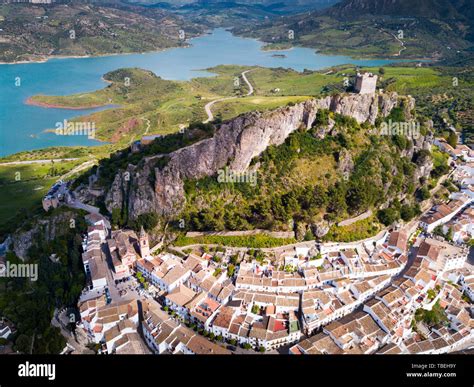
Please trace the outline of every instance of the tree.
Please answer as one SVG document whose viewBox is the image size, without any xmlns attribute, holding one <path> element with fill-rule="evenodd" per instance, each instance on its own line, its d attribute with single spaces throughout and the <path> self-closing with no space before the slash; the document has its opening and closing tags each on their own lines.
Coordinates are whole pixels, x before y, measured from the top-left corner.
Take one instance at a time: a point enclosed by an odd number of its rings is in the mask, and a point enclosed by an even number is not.
<svg viewBox="0 0 474 387">
<path fill-rule="evenodd" d="M 296 196 L 294 191 L 290 191 L 290 192 L 282 196 L 282 202 L 285 208 L 287 214 L 294 214 L 300 212 L 301 207 Z"/>
<path fill-rule="evenodd" d="M 144 285 L 146 281 L 141 272 L 137 272 L 136 276 L 139 282 L 143 285 Z"/>
<path fill-rule="evenodd" d="M 346 192 L 345 187 L 341 183 L 337 183 L 336 185 L 329 190 L 328 195 L 331 199 L 328 204 L 327 211 L 333 213 L 338 214 L 342 214 L 346 212 L 347 206 L 345 198 Z"/>
<path fill-rule="evenodd" d="M 321 109 L 317 111 L 314 123 L 313 122 L 313 127 L 317 127 L 324 126 L 328 125 L 329 121 L 329 110 L 325 109 Z"/>
<path fill-rule="evenodd" d="M 431 195 L 428 188 L 426 187 L 422 187 L 419 191 L 419 196 L 421 200 L 426 200 L 430 198 L 431 196 Z"/>
<path fill-rule="evenodd" d="M 14 349 L 20 352 L 38 354 L 58 354 L 64 347 L 66 342 L 59 329 L 52 327 L 50 323 L 55 309 L 76 305 L 81 291 L 84 286 L 85 279 L 80 257 L 81 238 L 77 236 L 87 231 L 85 223 L 82 218 L 70 214 L 76 219 L 76 228 L 72 230 L 58 219 L 56 224 L 58 230 L 56 238 L 48 241 L 39 233 L 35 238 L 34 243 L 28 252 L 29 262 L 38 264 L 38 281 L 30 281 L 25 278 L 8 279 L 8 283 L 0 293 L 0 304 L 1 314 L 12 321 L 17 329 L 17 336 L 14 342 Z M 8 262 L 17 263 L 20 259 L 10 252 L 5 256 Z M 54 251 L 60 259 L 60 263 L 52 263 L 49 258 Z M 61 289 L 60 293 L 56 289 Z"/>
<path fill-rule="evenodd" d="M 411 205 L 402 205 L 401 207 L 400 214 L 401 218 L 406 222 L 409 221 L 414 218 L 415 214 L 415 208 L 410 206 Z"/>
<path fill-rule="evenodd" d="M 20 353 L 29 354 L 31 349 L 32 337 L 30 337 L 24 334 L 20 334 L 15 341 L 14 349 L 20 352 Z"/>
<path fill-rule="evenodd" d="M 435 290 L 433 289 L 429 289 L 427 292 L 427 297 L 431 300 L 433 300 L 436 296 L 437 294 Z"/>
<path fill-rule="evenodd" d="M 233 277 L 233 276 L 235 272 L 235 265 L 234 265 L 231 263 L 228 265 L 227 272 L 228 277 Z"/>
<path fill-rule="evenodd" d="M 346 197 L 346 201 L 349 213 L 358 213 L 361 211 L 365 210 L 375 203 L 378 195 L 378 190 L 375 184 L 372 183 L 365 179 L 363 180 L 359 179 L 353 183 L 351 187 L 347 192 Z"/>
<path fill-rule="evenodd" d="M 429 326 L 433 326 L 447 322 L 448 318 L 446 314 L 444 309 L 440 306 L 438 301 L 433 306 L 431 310 L 426 310 L 422 308 L 417 309 L 415 313 L 415 319 L 417 322 L 422 321 Z"/>
<path fill-rule="evenodd" d="M 311 230 L 310 227 L 306 232 L 304 236 L 304 240 L 306 241 L 310 241 L 315 239 L 314 235 Z"/>
<path fill-rule="evenodd" d="M 121 210 L 122 209 L 117 208 L 113 208 L 112 211 L 111 218 L 112 224 L 119 227 L 123 225 Z"/>
<path fill-rule="evenodd" d="M 448 230 L 448 231 L 445 237 L 448 241 L 452 241 L 453 239 L 453 229 L 450 227 Z"/>
<path fill-rule="evenodd" d="M 395 135 L 391 137 L 393 142 L 400 150 L 405 150 L 408 146 L 408 144 L 409 140 L 405 137 L 401 135 Z"/>
<path fill-rule="evenodd" d="M 312 193 L 312 199 L 311 204 L 316 207 L 321 208 L 327 205 L 328 201 L 328 196 L 326 190 L 321 186 L 315 186 Z"/>
<path fill-rule="evenodd" d="M 444 236 L 443 230 L 443 226 L 441 225 L 439 225 L 435 227 L 433 231 L 433 234 L 436 235 L 440 236 Z"/>
<path fill-rule="evenodd" d="M 425 149 L 422 149 L 420 150 L 414 154 L 413 158 L 413 162 L 419 166 L 423 165 L 424 164 L 431 159 L 431 153 L 429 150 Z"/>
<path fill-rule="evenodd" d="M 438 178 L 446 174 L 450 171 L 450 169 L 449 165 L 445 162 L 445 163 L 435 166 L 435 168 L 430 173 L 432 177 L 437 179 Z"/>
<path fill-rule="evenodd" d="M 390 207 L 389 208 L 378 211 L 377 216 L 380 222 L 384 224 L 385 226 L 389 226 L 390 225 L 399 219 L 400 215 L 398 211 L 394 208 Z"/>
<path fill-rule="evenodd" d="M 143 213 L 138 216 L 133 226 L 134 230 L 140 230 L 142 226 L 147 231 L 154 229 L 158 224 L 159 220 L 158 214 L 154 213 Z"/>
<path fill-rule="evenodd" d="M 458 141 L 458 137 L 455 131 L 450 130 L 450 132 L 446 140 L 451 147 L 456 148 Z"/>
</svg>

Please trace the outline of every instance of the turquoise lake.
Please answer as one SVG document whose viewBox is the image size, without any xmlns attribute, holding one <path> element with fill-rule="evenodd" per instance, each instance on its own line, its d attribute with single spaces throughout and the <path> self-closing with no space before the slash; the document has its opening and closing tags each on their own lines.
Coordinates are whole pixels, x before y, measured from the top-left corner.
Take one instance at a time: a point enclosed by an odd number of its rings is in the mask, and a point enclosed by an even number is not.
<svg viewBox="0 0 474 387">
<path fill-rule="evenodd" d="M 149 70 L 166 79 L 175 80 L 188 80 L 192 78 L 213 75 L 202 70 L 221 64 L 257 65 L 267 67 L 283 67 L 301 71 L 305 69 L 315 70 L 337 65 L 349 63 L 361 66 L 378 66 L 394 62 L 393 60 L 358 60 L 345 56 L 334 56 L 318 54 L 312 49 L 296 48 L 282 52 L 286 57 L 274 57 L 274 52 L 261 51 L 262 43 L 256 40 L 237 37 L 222 29 L 215 29 L 211 34 L 192 39 L 188 48 L 177 48 L 159 52 L 86 58 L 52 59 L 44 63 L 12 64 L 0 65 L 0 157 L 17 152 L 54 146 L 95 145 L 100 143 L 85 136 L 60 136 L 53 133 L 46 133 L 45 129 L 55 128 L 56 123 L 100 109 L 77 110 L 49 109 L 26 105 L 24 100 L 36 94 L 61 95 L 97 90 L 107 85 L 102 79 L 102 75 L 112 70 L 125 67 L 138 67 Z"/>
</svg>

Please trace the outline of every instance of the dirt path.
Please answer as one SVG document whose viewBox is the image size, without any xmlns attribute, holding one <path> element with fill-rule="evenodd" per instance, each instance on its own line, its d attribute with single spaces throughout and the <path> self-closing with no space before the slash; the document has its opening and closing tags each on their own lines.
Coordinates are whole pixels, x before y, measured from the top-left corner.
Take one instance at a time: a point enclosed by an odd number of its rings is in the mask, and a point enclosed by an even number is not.
<svg viewBox="0 0 474 387">
<path fill-rule="evenodd" d="M 401 56 L 401 54 L 406 48 L 405 43 L 393 33 L 386 31 L 382 29 L 379 29 L 380 32 L 385 33 L 390 35 L 396 40 L 400 43 L 401 47 L 398 53 L 397 53 L 392 56 Z"/>
<path fill-rule="evenodd" d="M 205 111 L 208 117 L 208 119 L 203 123 L 208 123 L 214 119 L 211 109 L 214 104 L 224 101 L 237 98 L 238 97 L 231 96 L 233 97 L 225 97 L 214 100 L 205 105 Z M 241 73 L 241 75 L 244 81 L 247 85 L 249 89 L 249 91 L 246 95 L 246 96 L 250 96 L 254 93 L 254 89 L 252 85 L 249 81 L 246 76 L 247 73 L 253 70 L 254 69 L 250 69 L 245 71 Z"/>
<path fill-rule="evenodd" d="M 254 93 L 254 89 L 252 85 L 247 78 L 246 75 L 249 72 L 253 70 L 247 70 L 243 72 L 242 72 L 241 76 L 246 83 L 249 89 L 249 91 L 246 96 L 249 96 L 253 94 Z"/>
<path fill-rule="evenodd" d="M 369 208 L 369 210 L 355 217 L 348 219 L 342 221 L 337 224 L 337 226 L 341 227 L 350 225 L 356 222 L 367 218 L 371 216 L 372 216 L 372 212 Z"/>
<path fill-rule="evenodd" d="M 68 172 L 61 176 L 59 180 L 65 180 L 74 174 L 81 171 L 91 167 L 95 164 L 97 160 L 93 159 L 94 160 L 89 160 L 75 167 Z"/>
</svg>

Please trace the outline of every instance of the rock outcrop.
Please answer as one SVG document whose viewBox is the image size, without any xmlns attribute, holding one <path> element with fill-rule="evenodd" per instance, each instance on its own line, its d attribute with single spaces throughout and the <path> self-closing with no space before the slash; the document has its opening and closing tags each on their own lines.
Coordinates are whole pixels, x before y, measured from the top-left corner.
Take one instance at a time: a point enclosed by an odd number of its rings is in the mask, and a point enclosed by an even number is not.
<svg viewBox="0 0 474 387">
<path fill-rule="evenodd" d="M 338 156 L 338 170 L 344 177 L 349 176 L 352 172 L 354 168 L 354 163 L 351 156 L 350 152 L 346 149 L 342 149 Z"/>
<path fill-rule="evenodd" d="M 17 257 L 24 261 L 28 260 L 28 252 L 31 247 L 40 240 L 50 241 L 63 234 L 67 231 L 71 224 L 71 219 L 77 219 L 78 215 L 77 213 L 70 211 L 65 211 L 48 217 L 41 218 L 36 222 L 34 222 L 31 228 L 18 230 L 13 234 L 11 235 L 9 248 L 14 252 Z"/>
<path fill-rule="evenodd" d="M 311 225 L 311 229 L 314 236 L 318 238 L 321 238 L 326 235 L 329 231 L 331 225 L 329 222 L 321 220 L 321 221 L 315 223 Z"/>
<path fill-rule="evenodd" d="M 173 215 L 181 210 L 185 201 L 184 184 L 185 179 L 197 179 L 216 174 L 219 169 L 226 167 L 237 173 L 242 173 L 248 168 L 253 158 L 261 154 L 269 145 L 281 145 L 291 133 L 300 128 L 310 129 L 315 120 L 317 111 L 324 109 L 352 117 L 360 123 L 367 122 L 374 124 L 378 116 L 387 116 L 401 98 L 395 93 L 388 94 L 355 94 L 328 96 L 320 99 L 314 99 L 268 112 L 254 112 L 245 114 L 223 123 L 212 137 L 173 152 L 168 155 L 169 159 L 165 167 L 155 168 L 157 156 L 148 158 L 140 168 L 129 164 L 127 171 L 120 171 L 116 176 L 105 198 L 106 207 L 111 213 L 113 208 L 127 208 L 130 218 L 135 218 L 139 215 L 148 212 L 155 212 L 161 215 Z"/>
</svg>

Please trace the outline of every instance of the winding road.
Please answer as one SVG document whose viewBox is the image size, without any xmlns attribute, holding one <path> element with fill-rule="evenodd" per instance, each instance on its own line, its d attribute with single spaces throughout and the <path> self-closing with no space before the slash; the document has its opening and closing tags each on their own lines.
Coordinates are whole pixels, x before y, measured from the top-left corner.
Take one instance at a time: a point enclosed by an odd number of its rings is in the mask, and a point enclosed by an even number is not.
<svg viewBox="0 0 474 387">
<path fill-rule="evenodd" d="M 401 48 L 398 53 L 398 54 L 393 55 L 395 56 L 400 56 L 402 52 L 402 51 L 406 50 L 406 47 L 404 42 L 394 34 L 391 35 L 400 43 L 401 47 Z"/>
<path fill-rule="evenodd" d="M 245 95 L 248 96 L 249 96 L 253 94 L 254 93 L 254 89 L 252 85 L 247 78 L 246 75 L 249 72 L 253 70 L 247 70 L 243 72 L 242 72 L 241 76 L 246 83 L 249 89 L 249 92 Z"/>
<path fill-rule="evenodd" d="M 205 105 L 205 111 L 208 117 L 208 119 L 203 123 L 207 123 L 213 120 L 214 118 L 213 113 L 212 115 L 211 107 L 215 104 L 223 101 L 238 98 L 233 96 L 231 97 L 225 97 L 214 100 Z M 246 95 L 246 96 L 250 96 L 254 93 L 254 89 L 252 85 L 249 81 L 246 76 L 247 73 L 253 70 L 254 69 L 250 69 L 245 71 L 241 73 L 241 75 L 244 81 L 247 85 L 249 89 L 249 91 Z"/>
<path fill-rule="evenodd" d="M 388 34 L 392 36 L 396 40 L 400 43 L 401 47 L 401 48 L 397 54 L 393 54 L 393 56 L 401 56 L 401 54 L 406 48 L 405 43 L 393 33 L 388 31 L 382 30 L 384 29 L 379 28 L 379 30 L 380 32 Z"/>
<path fill-rule="evenodd" d="M 75 167 L 68 172 L 62 175 L 58 180 L 63 180 L 63 181 L 74 175 L 74 174 L 94 166 L 97 161 L 96 159 L 92 159 L 92 160 L 85 161 L 85 162 Z"/>
</svg>

